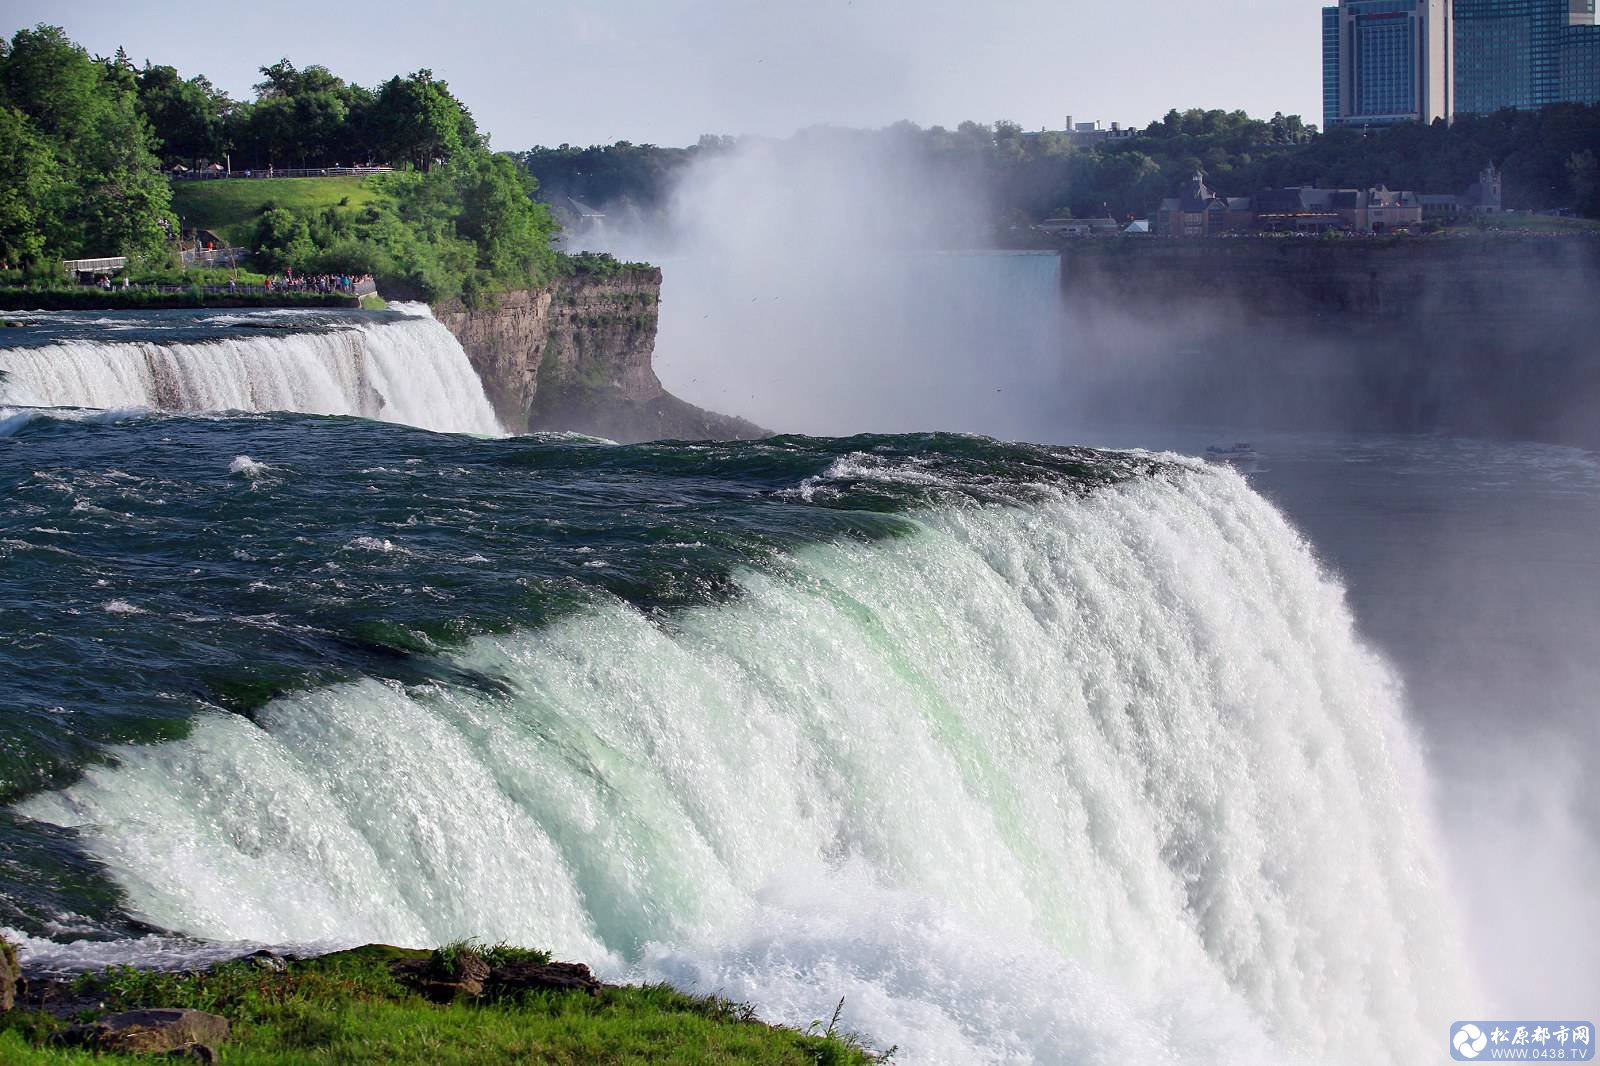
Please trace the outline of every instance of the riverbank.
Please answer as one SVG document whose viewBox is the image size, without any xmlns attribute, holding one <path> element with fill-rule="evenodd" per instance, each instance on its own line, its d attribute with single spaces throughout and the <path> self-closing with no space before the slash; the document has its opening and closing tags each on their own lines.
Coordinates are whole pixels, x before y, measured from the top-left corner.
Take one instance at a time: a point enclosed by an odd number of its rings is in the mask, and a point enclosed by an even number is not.
<svg viewBox="0 0 1600 1066">
<path fill-rule="evenodd" d="M 267 308 L 271 307 L 355 309 L 363 305 L 360 297 L 339 293 L 293 292 L 229 292 L 225 290 L 132 288 L 126 289 L 64 288 L 52 289 L 0 288 L 0 311 L 162 310 L 189 309 Z"/>
<path fill-rule="evenodd" d="M 546 952 L 459 942 L 431 952 L 373 945 L 305 960 L 262 953 L 200 971 L 171 973 L 122 968 L 72 977 L 31 977 L 13 1009 L 0 1015 L 0 1060 L 20 1066 L 149 1061 L 129 1050 L 136 1041 L 150 1051 L 171 1052 L 199 1061 L 263 1064 L 333 1061 L 350 1064 L 669 1062 L 678 1063 L 864 1064 L 887 1061 L 824 1021 L 808 1032 L 762 1023 L 749 1007 L 719 998 L 684 995 L 666 986 L 624 986 L 601 983 L 581 964 L 552 962 Z M 124 1036 L 129 1020 L 143 1023 L 138 1038 Z M 161 1012 L 136 1019 L 118 1017 L 132 1011 Z"/>
</svg>

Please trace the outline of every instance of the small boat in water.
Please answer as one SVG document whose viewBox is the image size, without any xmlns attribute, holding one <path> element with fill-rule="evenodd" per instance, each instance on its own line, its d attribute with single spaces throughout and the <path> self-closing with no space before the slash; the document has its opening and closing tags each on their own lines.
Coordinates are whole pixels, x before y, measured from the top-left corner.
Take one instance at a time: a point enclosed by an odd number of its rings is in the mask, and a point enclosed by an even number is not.
<svg viewBox="0 0 1600 1066">
<path fill-rule="evenodd" d="M 1208 461 L 1238 465 L 1254 464 L 1260 456 L 1249 442 L 1237 442 L 1230 446 L 1213 445 L 1206 448 L 1205 457 Z"/>
</svg>

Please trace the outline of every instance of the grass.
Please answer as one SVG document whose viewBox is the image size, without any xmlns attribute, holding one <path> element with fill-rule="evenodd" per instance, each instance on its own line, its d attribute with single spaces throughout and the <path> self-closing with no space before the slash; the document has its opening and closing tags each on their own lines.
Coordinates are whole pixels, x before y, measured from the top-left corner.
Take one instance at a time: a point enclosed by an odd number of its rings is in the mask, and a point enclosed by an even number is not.
<svg viewBox="0 0 1600 1066">
<path fill-rule="evenodd" d="M 379 311 L 387 309 L 388 305 L 387 301 L 380 296 L 374 293 L 361 296 L 359 305 L 362 310 Z"/>
<path fill-rule="evenodd" d="M 1471 221 L 1471 228 L 1495 232 L 1503 231 L 1559 234 L 1572 233 L 1583 233 L 1600 234 L 1600 221 L 1582 218 L 1536 215 L 1520 212 L 1510 212 L 1502 214 L 1482 216 Z"/>
<path fill-rule="evenodd" d="M 138 284 L 226 286 L 231 278 L 241 286 L 263 286 L 267 275 L 241 268 L 206 267 L 205 266 L 134 269 L 129 275 L 132 282 Z"/>
<path fill-rule="evenodd" d="M 209 229 L 217 233 L 234 246 L 250 246 L 262 206 L 270 202 L 289 209 L 314 211 L 329 207 L 360 208 L 376 199 L 376 192 L 366 176 L 345 176 L 318 178 L 180 180 L 172 183 L 174 209 L 185 227 Z"/>
<path fill-rule="evenodd" d="M 280 974 L 243 959 L 199 973 L 171 974 L 122 968 L 81 977 L 72 990 L 116 1011 L 146 1007 L 189 1007 L 221 1014 L 235 1023 L 231 1039 L 218 1049 L 222 1063 L 262 1066 L 327 1063 L 414 1066 L 438 1064 L 739 1063 L 837 1066 L 881 1062 L 852 1037 L 837 1033 L 837 1015 L 826 1031 L 804 1032 L 760 1023 L 749 1008 L 715 997 L 691 997 L 663 985 L 605 988 L 601 993 L 528 991 L 509 999 L 433 1004 L 409 988 L 391 970 L 396 963 L 426 959 L 434 966 L 456 964 L 469 951 L 492 965 L 547 961 L 548 955 L 502 944 L 483 949 L 472 942 L 459 942 L 429 953 L 375 945 L 292 964 Z M 66 1024 L 40 1011 L 16 1010 L 0 1017 L 0 1061 L 17 1065 L 138 1062 L 132 1057 L 87 1054 L 53 1045 L 52 1035 Z"/>
</svg>

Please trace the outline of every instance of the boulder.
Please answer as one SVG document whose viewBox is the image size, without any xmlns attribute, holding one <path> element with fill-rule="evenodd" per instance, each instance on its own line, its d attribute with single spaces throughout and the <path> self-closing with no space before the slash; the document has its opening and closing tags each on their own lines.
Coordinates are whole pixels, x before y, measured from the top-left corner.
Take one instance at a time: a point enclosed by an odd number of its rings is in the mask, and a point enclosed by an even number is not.
<svg viewBox="0 0 1600 1066">
<path fill-rule="evenodd" d="M 485 981 L 489 976 L 489 967 L 477 951 L 460 951 L 447 967 L 437 957 L 430 957 L 400 960 L 392 966 L 392 972 L 432 1001 L 446 1003 L 463 996 L 473 998 L 483 995 Z"/>
<path fill-rule="evenodd" d="M 205 1062 L 215 1058 L 212 1048 L 227 1038 L 230 1026 L 228 1020 L 220 1016 L 190 1009 L 147 1009 L 124 1012 L 72 1027 L 61 1034 L 64 1042 L 103 1052 L 128 1053 L 179 1053 Z"/>
<path fill-rule="evenodd" d="M 533 962 L 517 962 L 495 967 L 489 976 L 488 989 L 491 995 L 497 997 L 511 997 L 530 991 L 581 991 L 597 996 L 604 987 L 585 964 L 558 962 L 541 964 Z"/>
</svg>

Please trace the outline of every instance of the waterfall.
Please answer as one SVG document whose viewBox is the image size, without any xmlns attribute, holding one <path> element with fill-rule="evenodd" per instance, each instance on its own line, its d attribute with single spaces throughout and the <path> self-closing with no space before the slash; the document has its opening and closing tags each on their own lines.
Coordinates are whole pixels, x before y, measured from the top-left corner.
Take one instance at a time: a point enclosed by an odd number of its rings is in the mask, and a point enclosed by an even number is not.
<svg viewBox="0 0 1600 1066">
<path fill-rule="evenodd" d="M 73 338 L 42 346 L 0 349 L 0 404 L 15 406 L 111 409 L 142 408 L 173 412 L 278 411 L 369 417 L 438 431 L 498 434 L 502 432 L 475 371 L 455 337 L 420 305 L 407 305 L 407 317 L 349 319 L 335 328 L 231 330 L 227 335 L 192 341 L 162 337 L 127 341 Z"/>
<path fill-rule="evenodd" d="M 181 741 L 121 748 L 67 789 L 25 800 L 22 814 L 76 830 L 85 849 L 112 871 L 137 915 L 159 926 L 216 941 L 433 944 L 467 935 L 545 946 L 619 979 L 654 979 L 751 1001 L 772 1020 L 804 1025 L 845 997 L 844 1022 L 920 1063 L 1413 1063 L 1439 1057 L 1446 1022 L 1470 1003 L 1453 910 L 1441 881 L 1421 766 L 1392 671 L 1358 639 L 1341 591 L 1282 517 L 1235 474 L 1182 469 L 1092 491 L 1041 489 L 1027 505 L 928 507 L 905 537 L 811 543 L 768 568 L 740 571 L 733 599 L 656 618 L 613 600 L 542 628 L 483 637 L 452 654 L 467 673 L 504 679 L 504 692 L 361 679 L 278 699 L 252 717 L 205 715 Z"/>
</svg>

